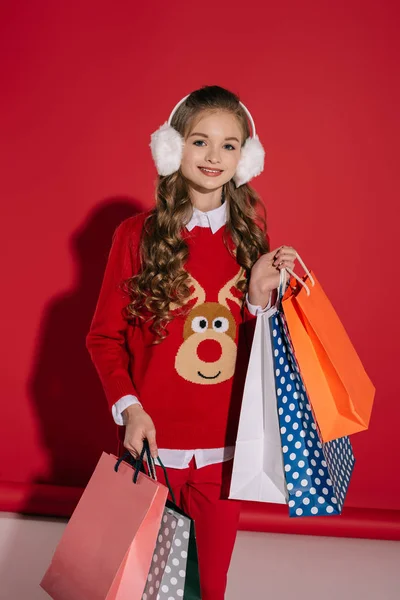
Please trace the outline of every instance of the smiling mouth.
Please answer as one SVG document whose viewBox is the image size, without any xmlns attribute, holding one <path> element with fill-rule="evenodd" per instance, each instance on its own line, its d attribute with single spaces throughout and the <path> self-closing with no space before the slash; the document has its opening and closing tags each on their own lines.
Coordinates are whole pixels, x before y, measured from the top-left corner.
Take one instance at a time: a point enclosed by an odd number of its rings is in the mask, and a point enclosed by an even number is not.
<svg viewBox="0 0 400 600">
<path fill-rule="evenodd" d="M 198 376 L 199 374 L 202 378 L 209 379 L 214 379 L 218 377 L 221 373 L 221 371 L 220 371 L 214 376 L 207 376 L 203 375 L 199 370 L 198 372 Z"/>
<path fill-rule="evenodd" d="M 223 171 L 219 169 L 213 169 L 202 167 L 198 167 L 203 173 L 211 175 L 218 175 L 222 173 Z"/>
</svg>

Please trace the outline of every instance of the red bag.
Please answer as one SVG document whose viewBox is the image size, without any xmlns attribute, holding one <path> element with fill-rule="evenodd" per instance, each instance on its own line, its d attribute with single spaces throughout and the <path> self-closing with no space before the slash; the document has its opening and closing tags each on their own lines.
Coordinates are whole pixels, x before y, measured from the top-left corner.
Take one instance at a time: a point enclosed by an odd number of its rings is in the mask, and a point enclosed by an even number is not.
<svg viewBox="0 0 400 600">
<path fill-rule="evenodd" d="M 117 461 L 116 457 L 103 452 L 93 473 L 56 549 L 51 563 L 40 584 L 43 589 L 55 600 L 141 600 L 145 586 L 168 493 L 168 488 L 142 473 L 138 474 L 137 483 L 132 483 L 135 471 L 128 463 Z"/>
</svg>

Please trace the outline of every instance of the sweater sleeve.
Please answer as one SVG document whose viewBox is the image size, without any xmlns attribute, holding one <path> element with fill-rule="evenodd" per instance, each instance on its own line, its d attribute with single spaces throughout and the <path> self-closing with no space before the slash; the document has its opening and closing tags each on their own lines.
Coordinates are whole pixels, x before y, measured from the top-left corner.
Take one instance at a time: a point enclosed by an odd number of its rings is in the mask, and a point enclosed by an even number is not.
<svg viewBox="0 0 400 600">
<path fill-rule="evenodd" d="M 265 312 L 272 306 L 272 302 L 274 294 L 271 293 L 269 300 L 266 306 L 264 307 L 253 305 L 249 302 L 248 293 L 247 291 L 243 308 L 242 318 L 243 322 L 251 321 L 255 321 L 257 315 Z M 266 240 L 268 248 L 270 248 L 270 239 L 268 233 L 266 236 Z"/>
<path fill-rule="evenodd" d="M 254 334 L 257 316 L 265 312 L 272 306 L 272 302 L 275 302 L 274 295 L 272 291 L 268 304 L 264 307 L 256 306 L 250 304 L 248 297 L 248 293 L 246 293 L 245 301 L 244 301 L 242 309 L 242 320 L 243 324 L 244 336 L 247 346 L 250 351 Z M 270 247 L 270 240 L 268 234 L 267 234 L 266 238 L 269 249 Z"/>
<path fill-rule="evenodd" d="M 132 395 L 138 397 L 137 391 L 129 373 L 129 356 L 126 346 L 126 338 L 127 322 L 122 312 L 129 301 L 128 295 L 122 291 L 121 284 L 134 274 L 133 255 L 131 250 L 132 238 L 131 227 L 127 224 L 132 220 L 128 219 L 121 224 L 115 231 L 96 308 L 89 332 L 86 338 L 86 345 L 102 383 L 110 408 L 122 397 L 126 395 Z"/>
</svg>

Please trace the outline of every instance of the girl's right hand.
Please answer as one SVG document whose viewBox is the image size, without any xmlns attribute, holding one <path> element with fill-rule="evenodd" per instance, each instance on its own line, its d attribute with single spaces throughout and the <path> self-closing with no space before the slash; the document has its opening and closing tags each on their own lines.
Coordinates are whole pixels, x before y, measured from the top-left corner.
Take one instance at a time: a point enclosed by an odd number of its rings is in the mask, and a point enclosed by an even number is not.
<svg viewBox="0 0 400 600">
<path fill-rule="evenodd" d="M 151 454 L 154 459 L 158 456 L 158 451 L 156 441 L 156 433 L 154 424 L 151 418 L 138 403 L 130 406 L 123 411 L 124 422 L 126 426 L 124 442 L 124 447 L 133 455 L 136 460 L 139 457 L 143 447 L 143 440 L 147 438 Z"/>
</svg>

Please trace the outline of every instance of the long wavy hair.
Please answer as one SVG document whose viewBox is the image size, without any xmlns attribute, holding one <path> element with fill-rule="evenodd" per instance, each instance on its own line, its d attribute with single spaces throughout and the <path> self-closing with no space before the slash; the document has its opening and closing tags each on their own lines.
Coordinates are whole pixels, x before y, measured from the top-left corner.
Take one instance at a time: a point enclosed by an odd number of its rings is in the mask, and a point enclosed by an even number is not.
<svg viewBox="0 0 400 600">
<path fill-rule="evenodd" d="M 127 318 L 138 318 L 147 322 L 152 321 L 150 328 L 155 335 L 154 344 L 160 343 L 168 334 L 168 324 L 174 317 L 169 308 L 172 302 L 184 311 L 184 305 L 190 294 L 190 276 L 184 267 L 189 254 L 188 245 L 181 234 L 192 213 L 192 205 L 189 194 L 189 186 L 180 169 L 171 175 L 158 177 L 155 196 L 155 206 L 145 220 L 140 242 L 140 270 L 125 283 L 131 300 L 126 310 Z M 245 184 L 237 188 L 231 179 L 223 187 L 223 196 L 227 205 L 228 219 L 223 233 L 224 244 L 240 266 L 245 269 L 246 279 L 239 282 L 238 286 L 243 300 L 247 291 L 251 268 L 258 258 L 269 251 L 267 236 L 266 209 L 251 185 Z M 246 113 L 240 105 L 238 96 L 220 86 L 206 86 L 192 92 L 174 114 L 171 124 L 185 139 L 190 132 L 192 124 L 201 111 L 227 111 L 237 118 L 243 134 L 242 146 L 250 133 Z M 234 250 L 228 240 L 229 234 L 234 245 Z"/>
</svg>

